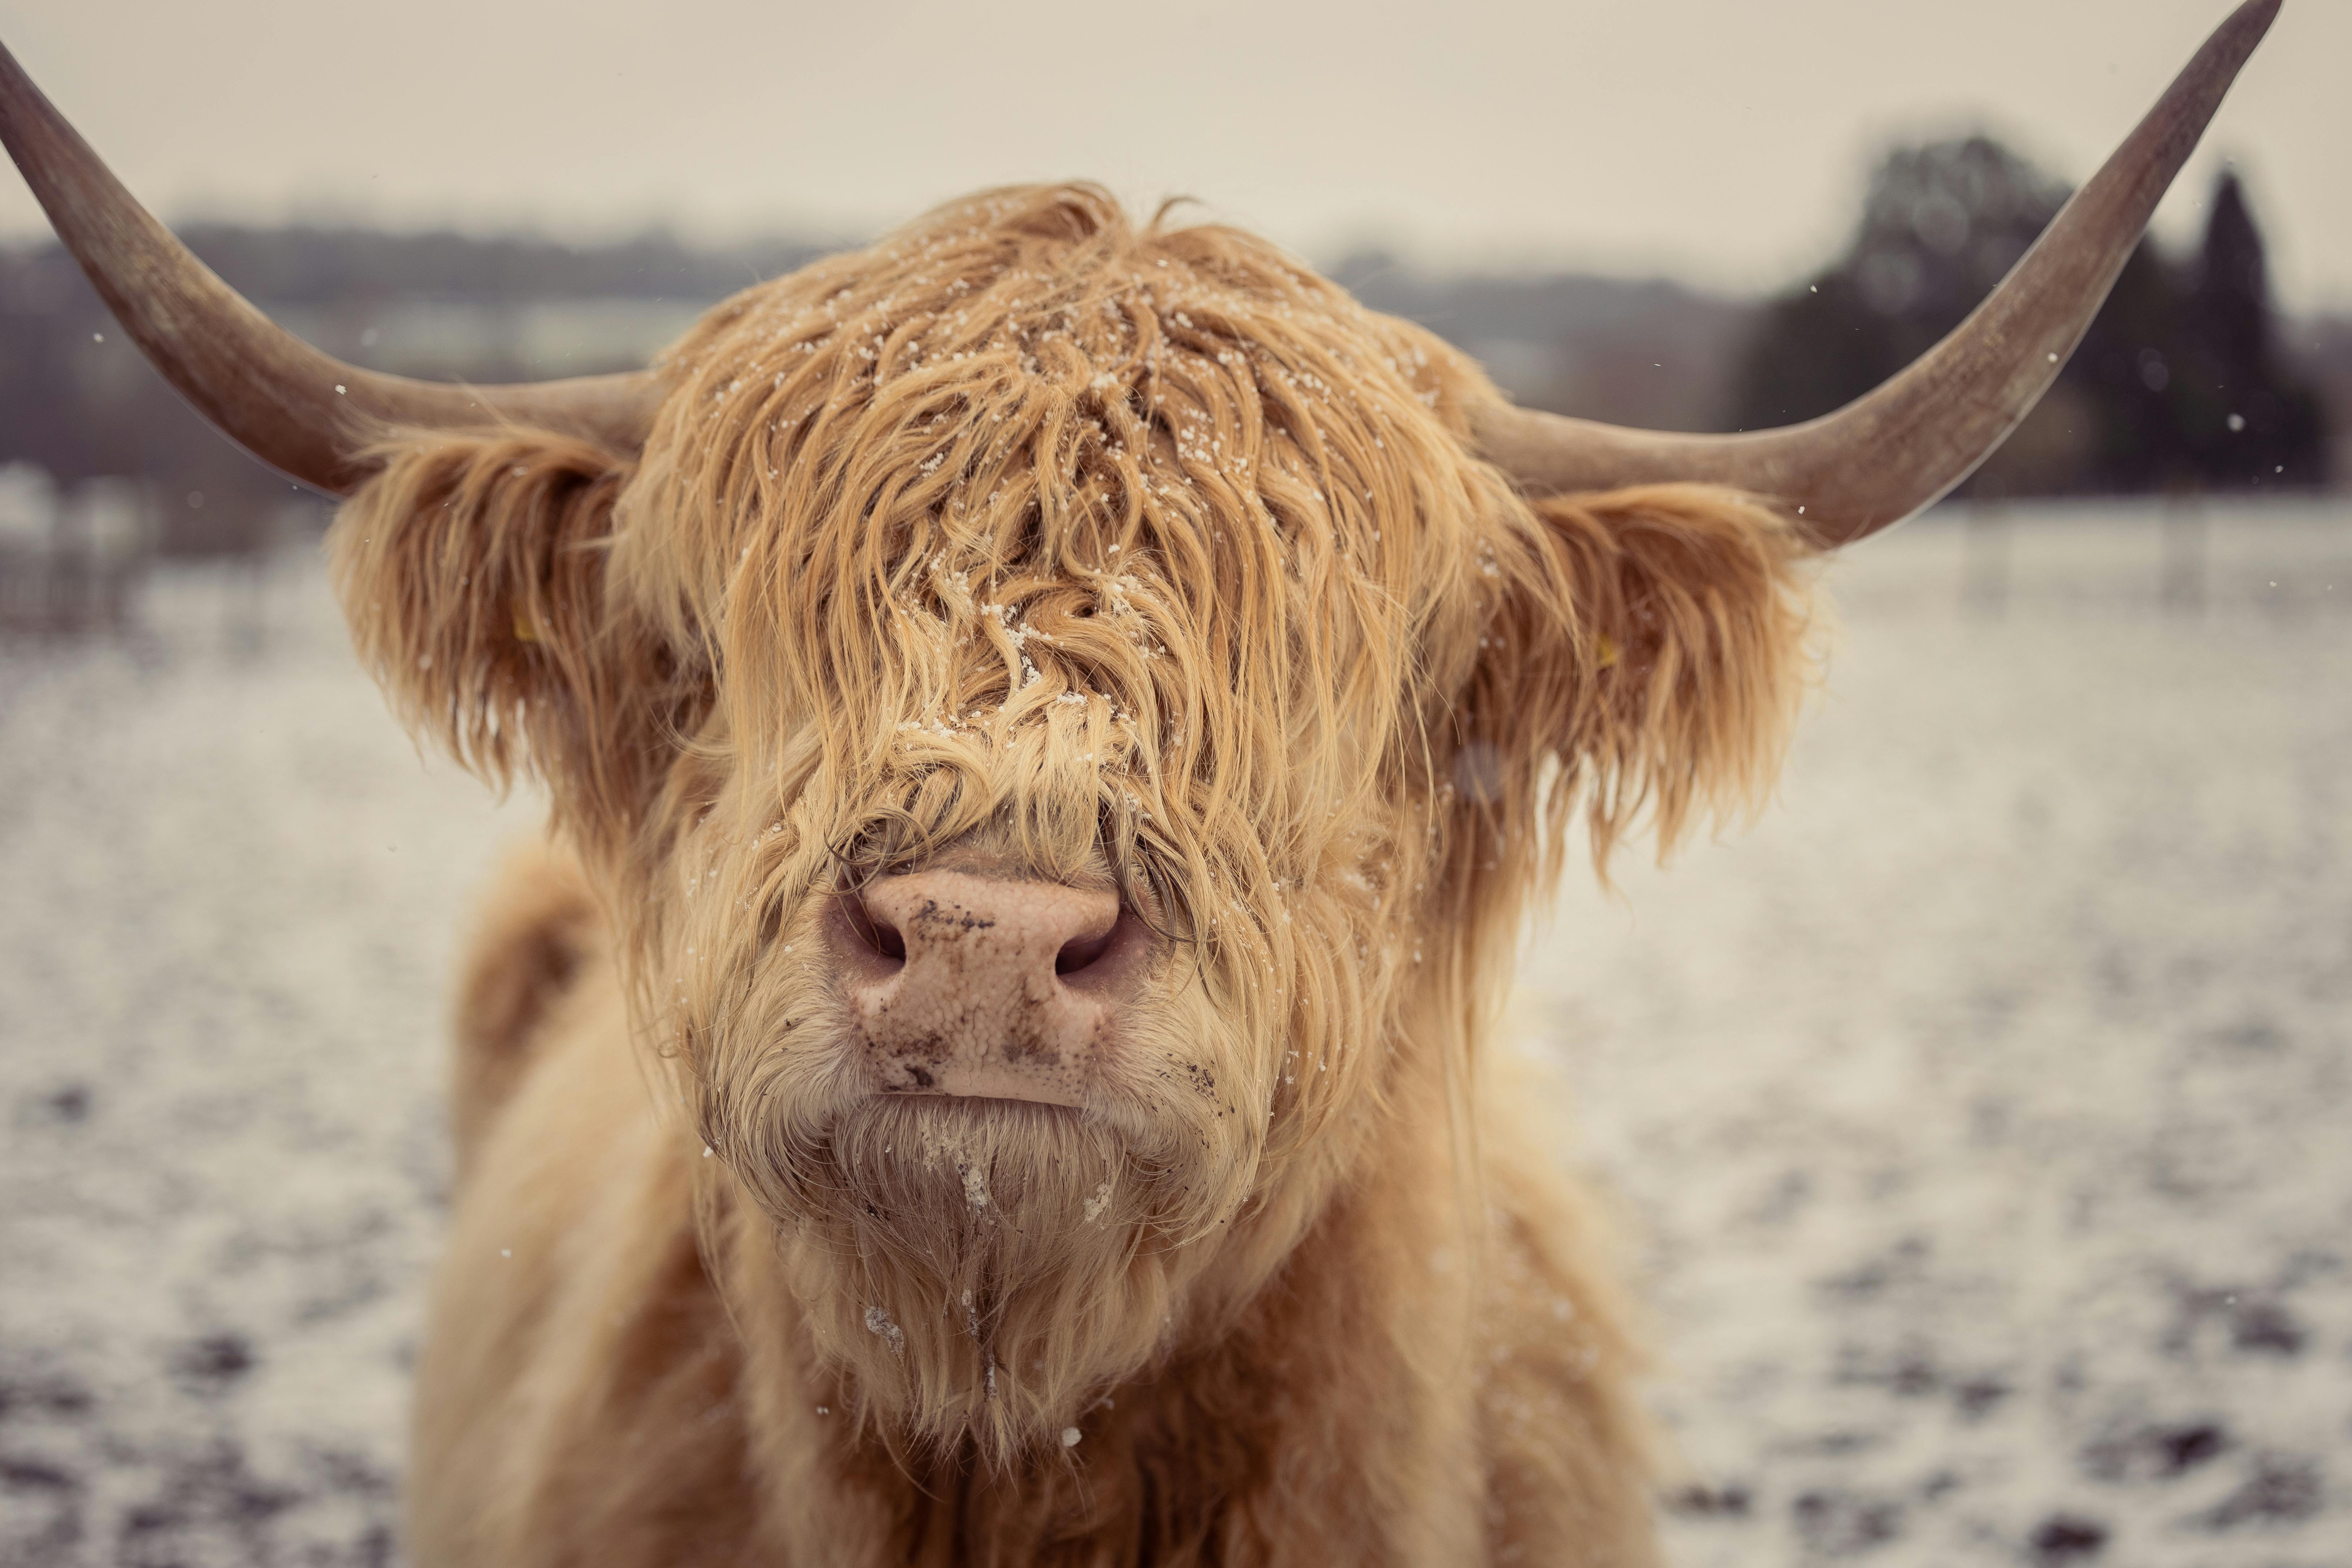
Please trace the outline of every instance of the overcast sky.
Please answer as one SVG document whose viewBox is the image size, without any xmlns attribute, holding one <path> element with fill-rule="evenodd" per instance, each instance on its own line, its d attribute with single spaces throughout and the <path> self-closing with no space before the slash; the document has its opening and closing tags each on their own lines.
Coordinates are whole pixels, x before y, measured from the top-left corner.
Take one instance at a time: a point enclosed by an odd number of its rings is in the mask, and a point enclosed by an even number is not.
<svg viewBox="0 0 2352 1568">
<path fill-rule="evenodd" d="M 0 0 L 0 38 L 143 199 L 168 219 L 309 217 L 599 237 L 663 222 L 705 237 L 810 227 L 856 238 L 979 185 L 1055 177 L 1097 178 L 1141 207 L 1180 193 L 1319 260 L 1375 238 L 1432 261 L 1667 272 L 1727 290 L 1773 289 L 1837 251 L 1868 168 L 1886 142 L 1985 125 L 2068 179 L 2082 179 L 2136 121 L 2227 8 L 2222 0 L 1460 0 L 1444 5 L 1293 0 L 1141 5 L 1055 0 L 817 4 L 767 0 Z M 2221 158 L 2238 161 L 2273 246 L 2273 276 L 2292 309 L 2352 309 L 2352 3 L 2290 0 L 2158 221 L 2169 238 L 2194 234 Z M 44 221 L 19 181 L 0 174 L 0 239 L 42 233 Z"/>
</svg>

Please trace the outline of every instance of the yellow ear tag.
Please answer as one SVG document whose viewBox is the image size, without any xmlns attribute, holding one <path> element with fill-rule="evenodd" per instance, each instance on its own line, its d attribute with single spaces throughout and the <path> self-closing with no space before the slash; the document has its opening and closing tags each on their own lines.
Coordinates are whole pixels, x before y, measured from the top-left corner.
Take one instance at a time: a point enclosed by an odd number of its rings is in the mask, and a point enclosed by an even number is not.
<svg viewBox="0 0 2352 1568">
<path fill-rule="evenodd" d="M 524 607 L 518 605 L 513 612 L 512 628 L 513 636 L 519 642 L 535 644 L 544 640 L 539 626 Z"/>
<path fill-rule="evenodd" d="M 1597 632 L 1596 637 L 1598 656 L 1596 668 L 1609 668 L 1619 661 L 1621 651 L 1614 640 L 1605 632 Z"/>
</svg>

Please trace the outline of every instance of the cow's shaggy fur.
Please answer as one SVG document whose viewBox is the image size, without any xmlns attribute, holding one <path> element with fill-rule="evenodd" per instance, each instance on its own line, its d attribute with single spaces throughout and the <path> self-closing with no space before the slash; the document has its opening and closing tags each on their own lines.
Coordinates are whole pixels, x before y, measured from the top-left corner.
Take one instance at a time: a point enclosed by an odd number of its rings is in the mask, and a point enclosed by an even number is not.
<svg viewBox="0 0 2352 1568">
<path fill-rule="evenodd" d="M 555 844 L 504 879 L 465 984 L 456 1099 L 463 1190 L 421 1379 L 414 1547 L 430 1563 L 1640 1563 L 1651 1552 L 1633 1358 L 1596 1224 L 1518 1101 L 1495 1093 L 1483 1041 L 1528 900 L 1552 882 L 1578 812 L 1598 855 L 1646 817 L 1664 844 L 1768 784 L 1806 664 L 1802 543 L 1770 509 L 1731 492 L 1678 486 L 1533 502 L 1468 449 L 1468 410 L 1498 395 L 1472 364 L 1420 329 L 1373 314 L 1270 246 L 1221 226 L 1132 226 L 1102 192 L 1073 186 L 1000 191 L 942 210 L 875 247 L 750 289 L 712 311 L 659 366 L 667 401 L 641 455 L 520 429 L 394 441 L 337 527 L 338 581 L 362 653 L 412 725 L 495 781 L 530 771 L 551 793 Z M 819 926 L 839 888 L 877 873 L 961 859 L 1118 889 L 1166 938 L 1150 984 L 1097 1068 L 1097 1111 L 872 1096 Z"/>
</svg>

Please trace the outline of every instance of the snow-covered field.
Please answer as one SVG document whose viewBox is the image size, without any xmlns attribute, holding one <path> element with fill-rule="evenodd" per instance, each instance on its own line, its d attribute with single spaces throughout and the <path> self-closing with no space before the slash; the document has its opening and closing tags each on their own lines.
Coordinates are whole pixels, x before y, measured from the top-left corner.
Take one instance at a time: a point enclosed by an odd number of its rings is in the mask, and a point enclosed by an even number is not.
<svg viewBox="0 0 2352 1568">
<path fill-rule="evenodd" d="M 1775 807 L 1754 830 L 1693 848 L 1664 874 L 1628 856 L 1613 898 L 1576 880 L 1530 951 L 1517 1016 L 1527 1047 L 1559 1061 L 1575 1096 L 1561 1145 L 1623 1194 L 1661 1347 L 1654 1396 L 1684 1460 L 1664 1519 L 1678 1563 L 1756 1568 L 1846 1557 L 1883 1563 L 2314 1568 L 2352 1561 L 2352 511 L 2215 515 L 2205 529 L 2200 606 L 2164 608 L 2165 534 L 2133 513 L 2019 514 L 1972 531 L 1941 519 L 1865 547 L 1832 574 L 1844 630 Z M 468 893 L 500 841 L 530 826 L 530 803 L 497 807 L 454 769 L 420 763 L 351 663 L 314 565 L 283 563 L 256 590 L 194 571 L 155 584 L 149 637 L 134 646 L 0 649 L 0 1563 L 379 1563 L 394 1561 L 404 1392 L 446 1178 L 436 1100 L 443 992 Z M 2173 532 L 2175 598 L 2196 539 Z"/>
</svg>

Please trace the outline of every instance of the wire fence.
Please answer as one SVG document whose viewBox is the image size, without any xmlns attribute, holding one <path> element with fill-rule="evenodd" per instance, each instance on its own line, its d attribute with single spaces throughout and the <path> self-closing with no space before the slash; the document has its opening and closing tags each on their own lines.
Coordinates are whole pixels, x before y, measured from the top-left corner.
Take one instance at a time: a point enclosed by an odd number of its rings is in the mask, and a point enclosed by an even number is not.
<svg viewBox="0 0 2352 1568">
<path fill-rule="evenodd" d="M 1988 621 L 2058 614 L 2184 618 L 2337 615 L 2352 605 L 2352 499 L 2239 503 L 2189 498 L 2177 500 L 1950 505 L 1832 558 L 1822 578 L 1840 616 L 1958 616 Z M 95 639 L 122 642 L 156 658 L 218 652 L 257 658 L 341 638 L 321 579 L 316 523 L 288 523 L 263 548 L 227 556 L 161 557 L 135 535 L 65 526 L 34 536 L 0 534 L 0 640 L 59 644 Z"/>
<path fill-rule="evenodd" d="M 1825 576 L 1836 602 L 1847 613 L 1954 614 L 1982 619 L 2051 614 L 2183 617 L 2336 614 L 2352 604 L 2352 501 L 2329 496 L 2307 500 L 2243 502 L 2207 498 L 1952 505 L 1837 557 Z"/>
</svg>

